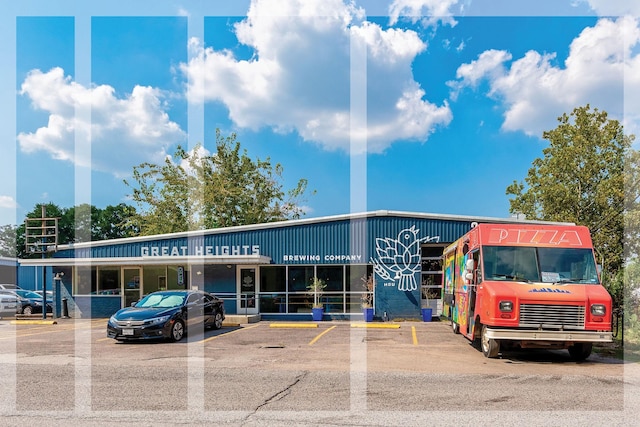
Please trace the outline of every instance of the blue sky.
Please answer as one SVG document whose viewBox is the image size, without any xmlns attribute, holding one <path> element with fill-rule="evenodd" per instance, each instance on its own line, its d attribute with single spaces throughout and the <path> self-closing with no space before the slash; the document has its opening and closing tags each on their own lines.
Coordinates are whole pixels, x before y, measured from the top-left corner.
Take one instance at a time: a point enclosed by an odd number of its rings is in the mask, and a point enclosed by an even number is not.
<svg viewBox="0 0 640 427">
<path fill-rule="evenodd" d="M 17 224 L 39 203 L 52 202 L 63 208 L 86 202 L 102 207 L 128 201 L 130 189 L 122 183 L 140 162 L 159 163 L 180 144 L 191 149 L 200 141 L 208 151 L 214 148 L 216 127 L 225 135 L 234 132 L 251 157 L 270 158 L 284 167 L 285 188 L 291 188 L 302 177 L 316 193 L 304 202 L 307 218 L 381 209 L 490 217 L 509 217 L 509 202 L 504 190 L 511 182 L 524 180 L 532 162 L 546 146 L 541 132 L 557 127 L 557 117 L 587 103 L 622 121 L 628 132 L 636 134 L 640 120 L 640 74 L 640 7 L 625 1 L 585 0 L 506 1 L 412 0 L 378 1 L 306 0 L 85 2 L 27 0 L 7 7 L 0 20 L 0 53 L 5 63 L 0 69 L 0 129 L 6 166 L 0 170 L 0 224 Z"/>
</svg>

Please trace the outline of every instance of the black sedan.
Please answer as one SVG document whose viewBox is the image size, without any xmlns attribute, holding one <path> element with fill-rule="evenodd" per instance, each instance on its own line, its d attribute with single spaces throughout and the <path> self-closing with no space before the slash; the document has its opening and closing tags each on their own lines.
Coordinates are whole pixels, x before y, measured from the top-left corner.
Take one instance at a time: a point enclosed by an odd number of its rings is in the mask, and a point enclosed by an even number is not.
<svg viewBox="0 0 640 427">
<path fill-rule="evenodd" d="M 220 329 L 225 316 L 223 301 L 210 293 L 196 290 L 172 290 L 154 292 L 147 295 L 130 307 L 123 308 L 116 312 L 109 320 L 107 326 L 107 336 L 119 341 L 143 339 L 168 339 L 174 341 L 180 341 L 187 332 L 189 327 L 194 327 L 194 325 L 203 322 L 205 328 Z"/>
</svg>

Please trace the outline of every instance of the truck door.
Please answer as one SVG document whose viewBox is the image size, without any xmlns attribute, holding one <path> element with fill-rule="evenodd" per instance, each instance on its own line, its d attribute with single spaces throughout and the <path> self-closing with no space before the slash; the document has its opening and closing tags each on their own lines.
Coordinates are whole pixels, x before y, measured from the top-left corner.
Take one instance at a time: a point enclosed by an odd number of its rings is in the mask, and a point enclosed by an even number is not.
<svg viewBox="0 0 640 427">
<path fill-rule="evenodd" d="M 461 289 L 462 289 L 460 301 L 462 306 L 459 311 L 460 323 L 460 333 L 466 336 L 467 338 L 472 339 L 477 295 L 477 270 L 479 251 L 476 251 L 468 253 L 462 269 L 460 279 L 462 283 Z"/>
<path fill-rule="evenodd" d="M 468 285 L 468 299 L 467 322 L 468 328 L 467 335 L 471 336 L 475 321 L 475 312 L 477 296 L 477 286 L 479 282 L 479 277 L 480 273 L 478 268 L 479 264 L 479 251 L 476 250 L 475 252 L 471 253 L 469 259 L 473 259 L 473 267 Z"/>
</svg>

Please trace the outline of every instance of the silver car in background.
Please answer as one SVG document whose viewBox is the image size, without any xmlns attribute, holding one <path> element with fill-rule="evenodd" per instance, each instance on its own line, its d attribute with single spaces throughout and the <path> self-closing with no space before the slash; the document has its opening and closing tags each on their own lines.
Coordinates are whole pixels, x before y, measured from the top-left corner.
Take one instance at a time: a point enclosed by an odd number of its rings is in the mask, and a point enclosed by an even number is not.
<svg viewBox="0 0 640 427">
<path fill-rule="evenodd" d="M 15 317 L 16 314 L 21 312 L 22 306 L 17 296 L 9 294 L 0 294 L 0 318 Z"/>
</svg>

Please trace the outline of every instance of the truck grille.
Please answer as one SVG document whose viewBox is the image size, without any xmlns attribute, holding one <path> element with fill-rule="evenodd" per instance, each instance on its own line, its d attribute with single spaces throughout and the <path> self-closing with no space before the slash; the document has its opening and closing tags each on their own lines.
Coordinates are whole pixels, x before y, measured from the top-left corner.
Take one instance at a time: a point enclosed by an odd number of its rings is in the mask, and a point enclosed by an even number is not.
<svg viewBox="0 0 640 427">
<path fill-rule="evenodd" d="M 585 325 L 585 306 L 579 306 L 551 305 L 539 304 L 520 304 L 520 314 L 519 327 L 531 327 L 547 329 L 584 329 Z"/>
</svg>

